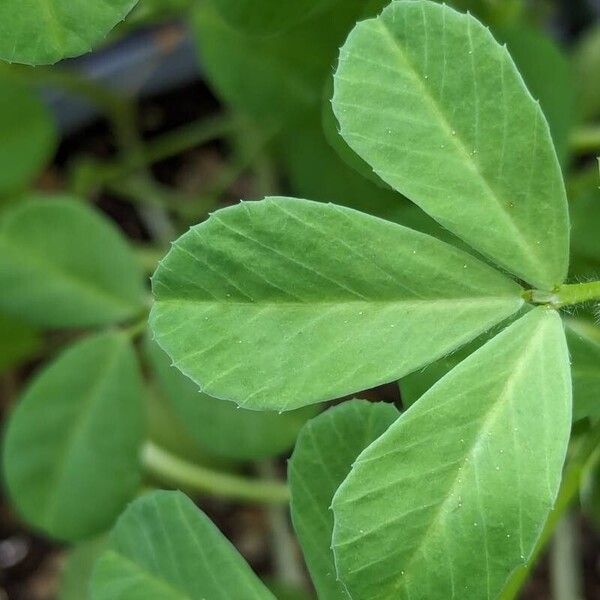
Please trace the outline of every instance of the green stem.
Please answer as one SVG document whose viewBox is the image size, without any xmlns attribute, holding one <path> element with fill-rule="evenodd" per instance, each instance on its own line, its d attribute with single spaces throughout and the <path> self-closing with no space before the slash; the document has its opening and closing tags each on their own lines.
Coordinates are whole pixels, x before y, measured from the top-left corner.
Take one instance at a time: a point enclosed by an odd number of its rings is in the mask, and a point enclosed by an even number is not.
<svg viewBox="0 0 600 600">
<path fill-rule="evenodd" d="M 572 453 L 567 463 L 558 496 L 553 509 L 550 513 L 540 537 L 528 562 L 515 570 L 509 579 L 501 595 L 499 600 L 513 600 L 517 598 L 522 587 L 550 540 L 558 523 L 562 518 L 578 495 L 582 479 L 588 471 L 598 459 L 597 449 L 600 444 L 600 422 L 598 422 L 574 445 Z"/>
<path fill-rule="evenodd" d="M 571 138 L 571 146 L 575 152 L 582 154 L 592 153 L 600 150 L 600 124 L 597 125 L 587 126 L 575 131 Z"/>
<path fill-rule="evenodd" d="M 579 535 L 577 522 L 571 513 L 567 512 L 557 526 L 553 540 L 550 557 L 551 570 L 552 600 L 579 600 L 583 598 L 582 590 L 581 559 L 579 551 Z"/>
<path fill-rule="evenodd" d="M 149 441 L 142 450 L 142 462 L 148 474 L 170 485 L 178 486 L 194 492 L 199 492 L 232 499 L 270 504 L 286 504 L 289 500 L 289 492 L 287 486 L 281 481 L 252 479 L 236 475 L 215 471 L 199 465 L 190 463 L 173 455 Z"/>
<path fill-rule="evenodd" d="M 560 286 L 554 291 L 550 292 L 539 290 L 527 290 L 523 295 L 524 299 L 529 303 L 548 305 L 556 308 L 594 301 L 600 301 L 600 281 L 571 284 L 564 284 Z"/>
<path fill-rule="evenodd" d="M 600 301 L 600 281 L 591 282 L 574 284 L 565 284 L 560 287 L 556 294 L 558 301 L 558 306 L 566 306 L 593 301 Z"/>
</svg>

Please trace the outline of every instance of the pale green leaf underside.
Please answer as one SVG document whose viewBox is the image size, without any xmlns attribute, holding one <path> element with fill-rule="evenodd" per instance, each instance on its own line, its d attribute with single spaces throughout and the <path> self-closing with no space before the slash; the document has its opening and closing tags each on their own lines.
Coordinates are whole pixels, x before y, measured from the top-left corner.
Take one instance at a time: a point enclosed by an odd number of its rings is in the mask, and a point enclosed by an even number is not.
<svg viewBox="0 0 600 600">
<path fill-rule="evenodd" d="M 156 343 L 148 341 L 147 354 L 162 389 L 167 396 L 171 406 L 185 428 L 200 448 L 209 455 L 241 460 L 260 459 L 277 455 L 292 448 L 299 431 L 308 418 L 313 417 L 318 407 L 308 407 L 280 414 L 276 412 L 264 411 L 253 411 L 241 409 L 234 403 L 216 399 L 199 392 L 197 385 L 170 364 L 168 357 Z"/>
<path fill-rule="evenodd" d="M 369 164 L 382 179 L 419 205 L 439 222 L 488 257 L 535 286 L 549 290 L 565 278 L 568 264 L 568 215 L 563 181 L 547 124 L 539 106 L 529 94 L 506 49 L 495 42 L 490 32 L 472 17 L 435 3 L 409 0 L 394 2 L 377 18 L 359 23 L 343 45 L 335 78 L 334 110 L 347 143 Z"/>
<path fill-rule="evenodd" d="M 72 197 L 35 197 L 20 203 L 4 214 L 0 224 L 0 308 L 8 314 L 16 315 L 27 321 L 46 327 L 77 327 L 103 325 L 125 320 L 139 314 L 143 308 L 144 294 L 143 275 L 134 255 L 121 234 L 107 219 Z"/>
<path fill-rule="evenodd" d="M 335 520 L 333 543 L 338 573 L 354 599 L 400 600 L 492 599 L 496 598 L 511 570 L 528 559 L 557 493 L 571 425 L 571 388 L 568 351 L 559 314 L 546 308 L 537 308 L 521 318 L 453 369 L 396 421 L 388 431 L 362 453 L 332 502 Z"/>
<path fill-rule="evenodd" d="M 380 436 L 398 418 L 399 413 L 392 404 L 372 403 L 361 400 L 351 400 L 328 410 L 307 423 L 299 435 L 293 455 L 288 465 L 288 475 L 291 494 L 291 515 L 311 576 L 320 600 L 348 600 L 348 596 L 337 578 L 331 546 L 333 527 L 333 514 L 330 508 L 332 499 L 336 491 L 350 471 L 352 464 L 363 449 Z"/>
<path fill-rule="evenodd" d="M 126 336 L 119 333 L 106 333 L 85 339 L 73 345 L 45 368 L 21 398 L 10 418 L 3 448 L 4 475 L 12 501 L 28 523 L 54 537 L 74 541 L 107 529 L 136 491 L 140 479 L 138 457 L 143 435 L 144 419 L 141 401 L 141 384 L 135 355 Z"/>
<path fill-rule="evenodd" d="M 260 581 L 237 551 L 208 518 L 183 493 L 159 491 L 147 494 L 135 501 L 119 519 L 111 535 L 109 549 L 99 560 L 92 578 L 91 600 L 197 600 L 203 599 L 252 600 L 274 600 L 274 597 Z"/>
<path fill-rule="evenodd" d="M 0 59 L 7 61 L 33 65 L 52 64 L 62 59 L 83 54 L 91 50 L 92 46 L 102 40 L 111 29 L 124 19 L 136 4 L 138 0 L 3 0 L 0 4 Z"/>
<path fill-rule="evenodd" d="M 286 410 L 347 394 L 393 380 L 440 357 L 516 311 L 522 304 L 519 286 L 471 256 L 434 238 L 347 208 L 288 198 L 273 198 L 258 202 L 247 202 L 217 212 L 176 241 L 152 278 L 155 301 L 149 321 L 158 341 L 177 367 L 211 396 L 228 399 L 248 408 Z"/>
</svg>

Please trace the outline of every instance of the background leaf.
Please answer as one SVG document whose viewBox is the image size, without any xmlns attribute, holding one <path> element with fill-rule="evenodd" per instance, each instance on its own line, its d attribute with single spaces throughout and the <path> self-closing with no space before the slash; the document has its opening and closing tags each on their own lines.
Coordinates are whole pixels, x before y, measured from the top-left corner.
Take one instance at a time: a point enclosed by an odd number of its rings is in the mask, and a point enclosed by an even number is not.
<svg viewBox="0 0 600 600">
<path fill-rule="evenodd" d="M 124 19 L 139 0 L 113 0 L 101 2 L 86 0 L 3 0 L 0 6 L 0 22 L 4 28 L 0 40 L 0 59 L 10 62 L 15 62 L 33 65 L 52 64 L 62 59 L 83 54 L 91 50 L 91 46 L 102 40 L 111 29 Z"/>
<path fill-rule="evenodd" d="M 0 196 L 10 194 L 21 190 L 30 183 L 52 157 L 57 145 L 57 136 L 56 127 L 52 116 L 34 92 L 9 75 L 6 71 L 0 68 L 0 130 L 2 134 L 2 144 L 0 144 Z"/>
<path fill-rule="evenodd" d="M 559 45 L 548 35 L 541 30 L 522 25 L 513 25 L 494 30 L 501 40 L 507 43 L 510 54 L 533 97 L 538 100 L 549 125 L 555 147 L 561 164 L 565 165 L 569 156 L 569 142 L 576 115 L 576 100 L 575 83 L 570 62 Z"/>
<path fill-rule="evenodd" d="M 201 448 L 210 455 L 242 460 L 259 459 L 277 455 L 287 450 L 293 445 L 299 431 L 308 418 L 315 414 L 315 407 L 306 408 L 281 414 L 275 412 L 253 411 L 238 408 L 234 403 L 216 399 L 199 392 L 197 385 L 172 366 L 166 354 L 156 343 L 148 341 L 147 352 L 160 383 L 170 401 L 171 405 L 186 429 Z"/>
<path fill-rule="evenodd" d="M 382 434 L 398 418 L 399 413 L 392 404 L 372 403 L 361 400 L 351 400 L 328 410 L 307 423 L 301 432 L 288 467 L 288 475 L 292 498 L 291 503 L 292 519 L 314 584 L 320 600 L 349 599 L 337 577 L 331 545 L 333 529 L 333 514 L 330 507 L 334 494 L 348 474 L 354 461 L 361 451 Z"/>
<path fill-rule="evenodd" d="M 13 318 L 0 314 L 0 373 L 1 373 L 13 367 L 23 360 L 30 358 L 38 351 L 41 345 L 41 338 L 38 332 L 33 328 L 27 324 Z"/>
<path fill-rule="evenodd" d="M 143 277 L 135 256 L 118 230 L 106 218 L 70 197 L 34 197 L 17 205 L 5 213 L 0 223 L 0 286 L 4 292 L 0 295 L 0 308 L 5 312 L 42 326 L 51 327 L 78 327 L 100 325 L 126 320 L 140 314 L 143 309 L 144 294 Z"/>
<path fill-rule="evenodd" d="M 589 30 L 580 40 L 575 48 L 573 60 L 577 76 L 579 99 L 579 104 L 581 115 L 584 119 L 600 117 L 600 81 L 598 74 L 600 71 L 600 25 L 597 25 Z"/>
<path fill-rule="evenodd" d="M 264 586 L 231 544 L 208 518 L 183 493 L 159 491 L 144 495 L 133 503 L 119 519 L 110 537 L 109 551 L 105 552 L 97 564 L 92 581 L 91 600 L 147 600 L 151 598 L 171 600 L 227 598 L 233 600 L 274 600 L 274 596 Z"/>
<path fill-rule="evenodd" d="M 528 559 L 556 497 L 570 432 L 571 418 L 571 388 L 568 351 L 561 322 L 557 312 L 539 307 L 521 318 L 452 370 L 393 424 L 389 430 L 363 452 L 333 499 L 334 521 L 333 546 L 338 574 L 354 599 L 445 599 L 452 597 L 496 599 L 512 569 Z"/>
<path fill-rule="evenodd" d="M 281 33 L 262 38 L 247 35 L 228 26 L 214 6 L 208 2 L 198 3 L 194 11 L 194 28 L 203 67 L 210 83 L 221 100 L 235 110 L 257 121 L 263 130 L 271 128 L 271 134 L 299 121 L 309 110 L 319 110 L 324 84 L 331 71 L 338 50 L 348 32 L 364 9 L 364 0 L 338 0 L 326 3 L 328 7 Z M 278 10 L 296 10 L 301 6 L 299 2 L 279 2 Z"/>
<path fill-rule="evenodd" d="M 566 328 L 572 368 L 574 405 L 573 416 L 574 421 L 586 418 L 596 421 L 600 416 L 600 329 L 592 323 L 581 319 L 568 319 Z"/>
<path fill-rule="evenodd" d="M 296 0 L 292 2 L 277 0 L 212 0 L 223 19 L 236 29 L 249 34 L 270 35 L 284 31 L 305 20 L 341 0 Z"/>
<path fill-rule="evenodd" d="M 26 521 L 50 536 L 66 540 L 76 540 L 94 535 L 108 528 L 126 503 L 135 493 L 140 480 L 138 458 L 143 432 L 144 417 L 141 402 L 141 384 L 135 355 L 126 336 L 112 332 L 87 338 L 70 347 L 38 375 L 20 400 L 10 418 L 4 441 L 3 463 L 6 483 L 12 500 Z"/>
<path fill-rule="evenodd" d="M 101 538 L 80 543 L 74 547 L 69 552 L 68 557 L 61 576 L 58 600 L 89 600 L 90 584 L 93 569 L 96 561 L 105 549 L 106 545 L 106 541 L 105 536 Z"/>
<path fill-rule="evenodd" d="M 600 270 L 600 237 L 598 233 L 598 224 L 600 220 L 600 190 L 596 188 L 574 196 L 570 203 L 570 210 L 572 227 L 571 242 L 571 253 L 570 276 L 580 279 L 596 278 Z"/>
<path fill-rule="evenodd" d="M 506 50 L 494 41 L 489 31 L 472 17 L 431 2 L 393 2 L 379 17 L 358 24 L 342 48 L 335 78 L 334 110 L 346 141 L 386 182 L 415 202 L 438 221 L 482 253 L 535 286 L 549 290 L 564 279 L 567 270 L 569 229 L 565 192 L 560 170 L 546 121 L 537 103 L 532 99 Z"/>
<path fill-rule="evenodd" d="M 153 276 L 155 300 L 150 319 L 157 340 L 179 369 L 212 396 L 233 400 L 247 408 L 288 410 L 300 406 L 342 396 L 398 378 L 444 355 L 515 312 L 523 303 L 518 285 L 473 257 L 431 237 L 343 207 L 287 198 L 273 198 L 258 202 L 245 203 L 213 213 L 209 220 L 191 229 L 176 242 Z"/>
</svg>

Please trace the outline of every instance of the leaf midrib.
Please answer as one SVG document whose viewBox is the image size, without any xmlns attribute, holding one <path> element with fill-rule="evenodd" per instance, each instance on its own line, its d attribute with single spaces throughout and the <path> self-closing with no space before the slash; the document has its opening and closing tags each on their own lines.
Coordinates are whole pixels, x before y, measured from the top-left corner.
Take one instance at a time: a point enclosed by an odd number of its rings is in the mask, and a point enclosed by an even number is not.
<svg viewBox="0 0 600 600">
<path fill-rule="evenodd" d="M 508 295 L 506 296 L 490 296 L 467 298 L 453 298 L 413 300 L 361 300 L 363 299 L 332 301 L 311 300 L 303 302 L 282 300 L 278 301 L 233 301 L 226 299 L 159 298 L 155 301 L 155 305 L 174 304 L 215 305 L 225 305 L 233 307 L 238 307 L 253 305 L 257 307 L 278 307 L 282 306 L 299 307 L 321 306 L 332 307 L 337 307 L 341 305 L 356 306 L 379 306 L 386 307 L 392 305 L 397 305 L 409 308 L 420 308 L 425 306 L 437 308 L 454 307 L 462 305 L 475 305 L 505 303 L 510 301 L 515 302 L 515 312 L 525 301 L 518 295 Z"/>
</svg>

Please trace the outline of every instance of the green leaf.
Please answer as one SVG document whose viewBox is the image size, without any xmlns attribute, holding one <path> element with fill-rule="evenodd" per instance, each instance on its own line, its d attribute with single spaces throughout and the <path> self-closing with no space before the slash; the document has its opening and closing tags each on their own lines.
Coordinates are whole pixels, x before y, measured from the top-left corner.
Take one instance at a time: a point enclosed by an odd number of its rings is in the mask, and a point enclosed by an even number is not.
<svg viewBox="0 0 600 600">
<path fill-rule="evenodd" d="M 58 600 L 87 600 L 89 596 L 91 578 L 95 562 L 104 551 L 106 546 L 106 541 L 105 536 L 97 539 L 83 542 L 77 545 L 69 551 L 68 557 L 61 576 L 58 596 Z"/>
<path fill-rule="evenodd" d="M 319 108 L 324 84 L 332 69 L 336 54 L 344 38 L 364 8 L 364 0 L 339 0 L 326 10 L 320 12 L 280 34 L 261 38 L 246 35 L 229 27 L 210 2 L 199 2 L 194 9 L 193 25 L 203 67 L 210 83 L 221 100 L 237 111 L 256 120 L 272 134 L 276 128 L 286 127 L 288 123 L 297 122 L 307 111 Z M 279 2 L 280 7 L 284 5 L 294 8 L 298 2 Z"/>
<path fill-rule="evenodd" d="M 196 385 L 171 365 L 167 356 L 156 343 L 148 342 L 147 352 L 154 370 L 176 414 L 195 441 L 206 453 L 222 457 L 242 460 L 257 459 L 278 455 L 287 450 L 293 445 L 298 433 L 308 418 L 316 414 L 313 407 L 281 414 L 240 409 L 233 403 L 216 399 L 199 392 Z"/>
<path fill-rule="evenodd" d="M 600 71 L 600 25 L 597 25 L 589 30 L 581 39 L 576 46 L 574 53 L 574 67 L 577 77 L 579 101 L 581 116 L 585 119 L 594 118 L 600 116 L 600 78 L 597 76 Z"/>
<path fill-rule="evenodd" d="M 596 188 L 575 196 L 570 203 L 570 210 L 572 226 L 571 243 L 571 254 L 570 277 L 585 278 L 596 277 L 600 271 L 600 237 L 598 233 L 598 223 L 600 223 L 600 191 Z"/>
<path fill-rule="evenodd" d="M 26 187 L 52 158 L 57 144 L 57 136 L 55 124 L 47 109 L 33 92 L 7 73 L 0 69 L 0 129 L 2 140 L 0 147 L 0 196 L 14 193 Z"/>
<path fill-rule="evenodd" d="M 38 375 L 20 400 L 10 418 L 4 442 L 4 473 L 10 495 L 19 512 L 28 523 L 53 537 L 66 540 L 76 540 L 91 536 L 108 528 L 126 503 L 135 493 L 140 479 L 138 457 L 143 434 L 143 412 L 141 402 L 141 384 L 135 355 L 126 336 L 115 331 L 87 338 L 74 344 Z"/>
<path fill-rule="evenodd" d="M 83 204 L 68 197 L 38 198 L 34 197 L 7 211 L 0 222 L 0 287 L 3 291 L 0 297 L 0 309 L 35 324 L 48 327 L 77 327 L 101 325 L 125 320 L 142 313 L 144 297 L 143 275 L 135 256 L 122 236 L 110 222 Z"/>
<path fill-rule="evenodd" d="M 353 599 L 400 599 L 496 598 L 513 569 L 528 559 L 556 497 L 571 426 L 571 388 L 568 351 L 560 318 L 554 310 L 539 307 L 521 318 L 453 369 L 359 456 L 351 472 L 333 499 L 334 521 L 333 546 L 338 573 Z"/>
<path fill-rule="evenodd" d="M 463 15 L 446 6 L 424 1 L 395 1 L 377 18 L 358 23 L 343 47 L 335 78 L 334 109 L 344 138 L 383 180 L 412 200 L 444 226 L 485 255 L 533 285 L 548 290 L 563 280 L 567 272 L 569 233 L 566 197 L 560 169 L 543 112 L 528 92 L 507 51 L 494 40 L 489 31 L 469 15 Z"/>
<path fill-rule="evenodd" d="M 570 135 L 575 120 L 576 106 L 575 84 L 570 63 L 562 49 L 551 37 L 540 30 L 521 25 L 514 26 L 501 28 L 498 33 L 502 41 L 506 42 L 510 53 L 529 90 L 534 98 L 538 99 L 549 126 L 557 153 L 562 165 L 568 160 Z"/>
<path fill-rule="evenodd" d="M 111 0 L 107 1 L 73 0 L 3 0 L 0 4 L 0 22 L 3 26 L 0 38 L 0 59 L 7 61 L 33 65 L 52 64 L 62 59 L 76 56 L 89 52 L 94 45 L 101 41 L 111 29 L 124 19 L 136 4 L 138 0 Z"/>
<path fill-rule="evenodd" d="M 292 496 L 291 505 L 292 519 L 314 584 L 320 600 L 348 599 L 343 587 L 337 578 L 331 544 L 333 529 L 333 514 L 330 509 L 333 496 L 350 471 L 352 465 L 361 451 L 381 435 L 398 418 L 399 413 L 393 405 L 381 403 L 376 404 L 361 400 L 352 400 L 329 410 L 308 422 L 301 432 L 288 467 L 289 482 Z"/>
<path fill-rule="evenodd" d="M 580 319 L 567 319 L 567 338 L 572 364 L 573 392 L 574 402 L 573 417 L 574 421 L 585 418 L 589 418 L 595 421 L 600 418 L 600 329 L 591 323 Z"/>
<path fill-rule="evenodd" d="M 308 19 L 317 13 L 326 9 L 341 0 L 294 0 L 294 2 L 277 0 L 212 0 L 223 19 L 232 26 L 242 32 L 250 34 L 267 36 L 285 31 Z"/>
<path fill-rule="evenodd" d="M 274 600 L 273 596 L 259 580 L 236 550 L 208 518 L 183 493 L 159 491 L 145 495 L 134 502 L 119 519 L 110 537 L 109 549 L 98 561 L 92 580 L 91 600 L 186 600 L 212 599 L 245 600 L 259 599 Z"/>
<path fill-rule="evenodd" d="M 232 400 L 247 408 L 288 410 L 300 406 L 342 396 L 398 378 L 444 355 L 515 312 L 522 304 L 520 287 L 473 257 L 431 237 L 347 208 L 288 198 L 273 198 L 258 202 L 243 203 L 214 213 L 209 220 L 191 229 L 176 242 L 153 276 L 155 302 L 149 318 L 158 342 L 181 371 L 212 396 Z"/>
<path fill-rule="evenodd" d="M 39 333 L 29 325 L 13 318 L 0 314 L 0 374 L 36 354 L 41 346 L 41 339 Z"/>
</svg>

